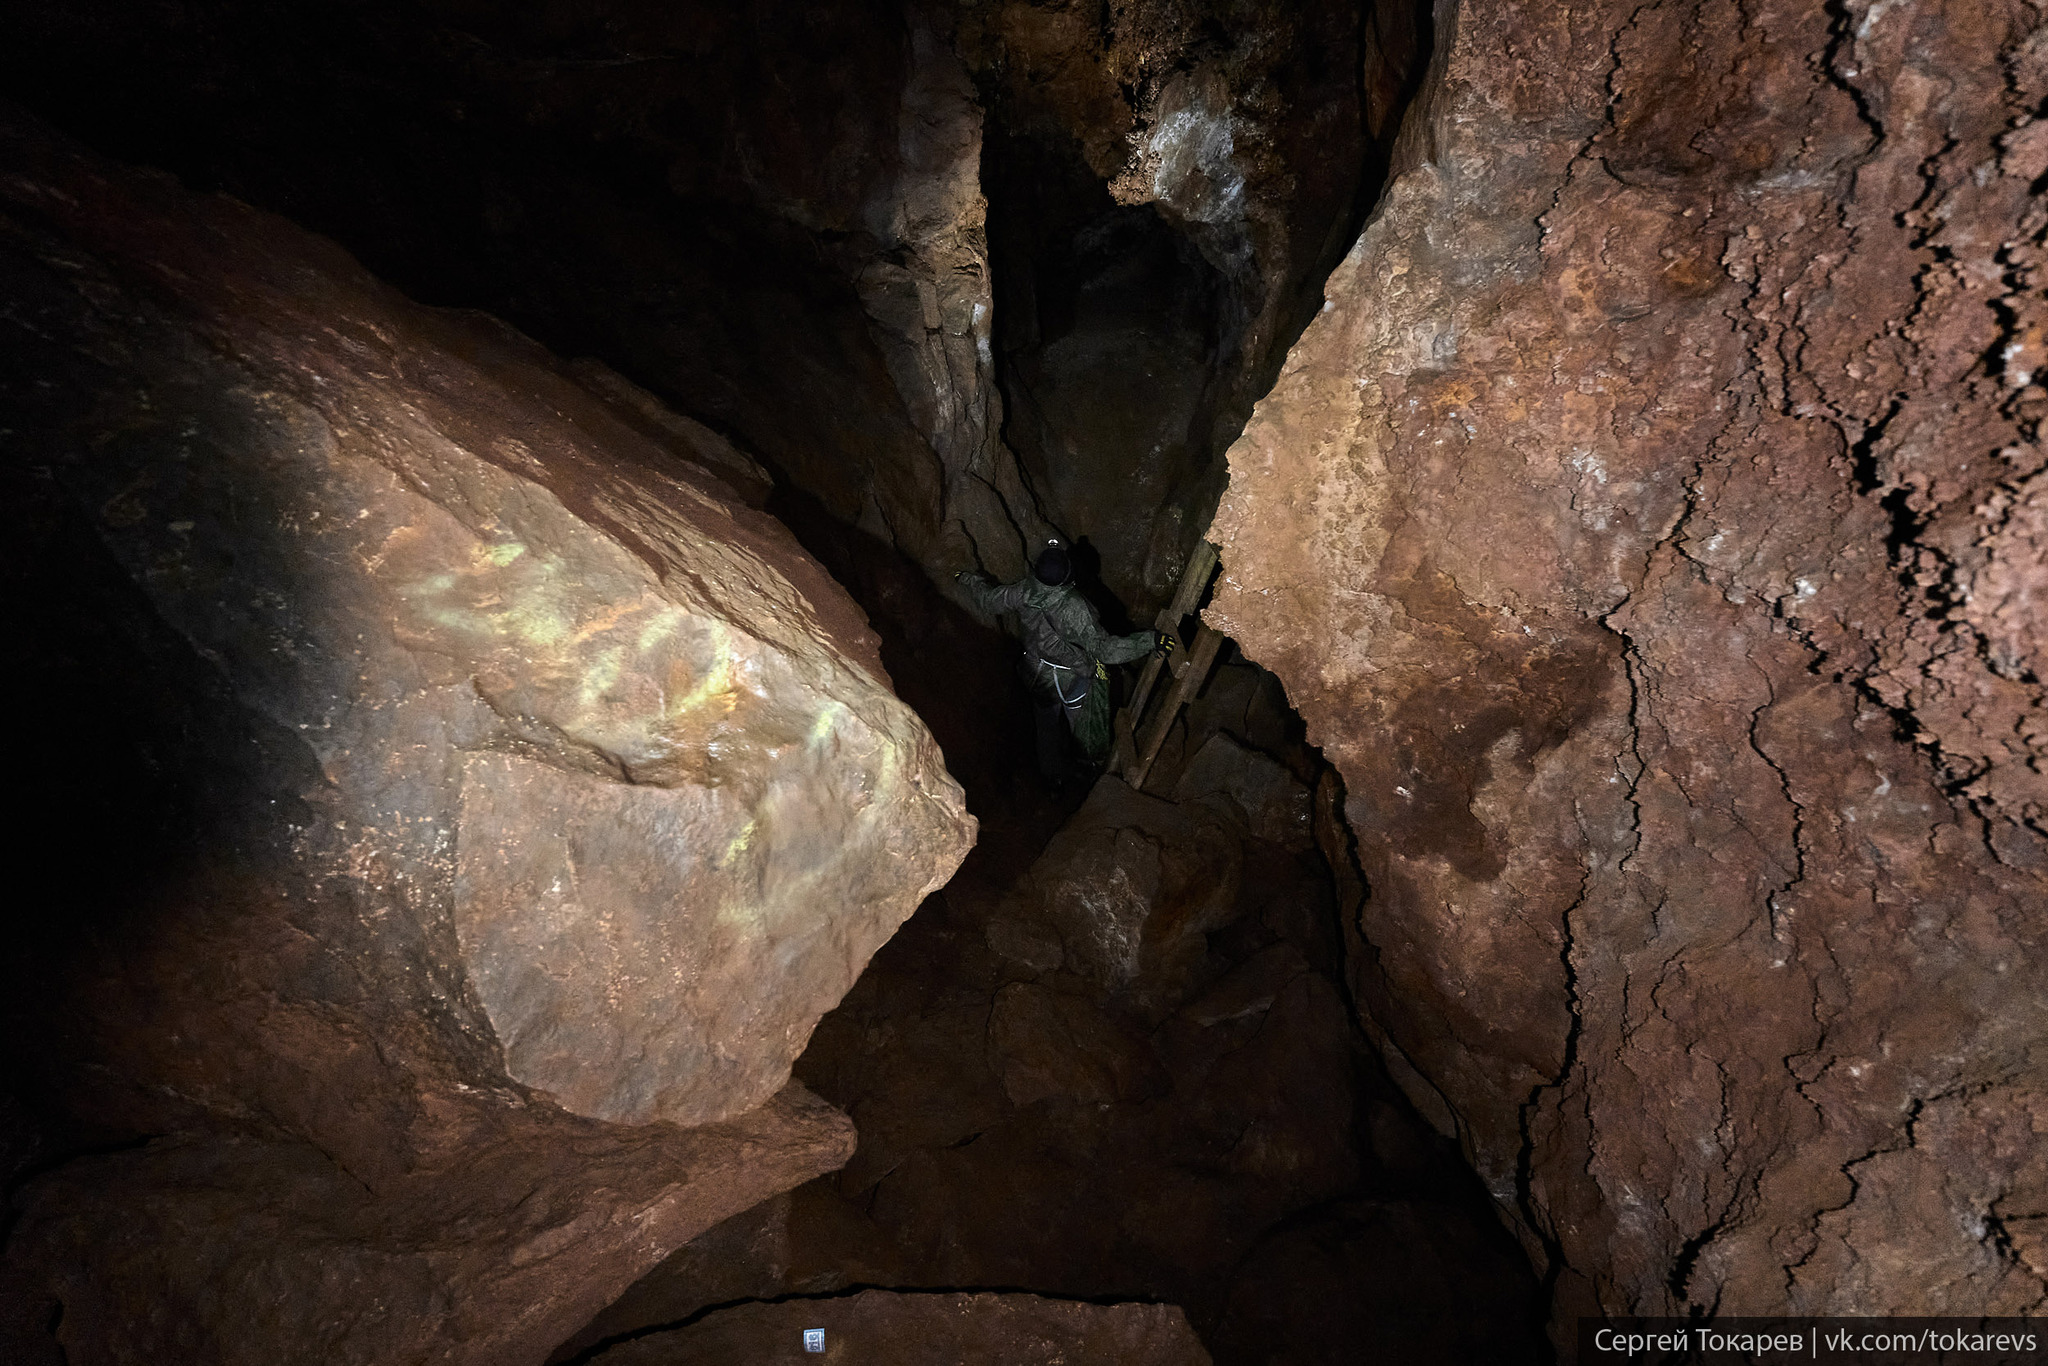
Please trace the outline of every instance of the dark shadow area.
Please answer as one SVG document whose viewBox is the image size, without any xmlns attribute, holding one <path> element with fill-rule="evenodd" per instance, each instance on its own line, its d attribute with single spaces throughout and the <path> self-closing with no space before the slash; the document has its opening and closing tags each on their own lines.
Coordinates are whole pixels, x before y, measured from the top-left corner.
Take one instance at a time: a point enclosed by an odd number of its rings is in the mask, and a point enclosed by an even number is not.
<svg viewBox="0 0 2048 1366">
<path fill-rule="evenodd" d="M 300 740 L 235 704 L 218 671 L 160 616 L 92 526 L 85 491 L 60 468 L 73 434 L 123 403 L 121 377 L 52 325 L 66 305 L 58 283 L 6 252 L 0 262 L 0 413 L 0 584 L 10 605 L 13 688 L 26 720 L 10 743 L 17 774 L 34 798 L 16 803 L 8 835 L 23 890 L 8 900 L 0 984 L 7 1111 L 0 1119 L 0 1178 L 9 1193 L 42 1166 L 77 1153 L 116 1150 L 196 1115 L 200 1107 L 175 1094 L 148 1094 L 105 1065 L 111 1040 L 79 1028 L 78 1000 L 101 992 L 168 934 L 204 937 L 236 917 L 241 889 L 274 873 L 276 859 L 260 833 L 276 819 L 307 821 L 298 793 L 319 784 L 318 768 Z M 97 492 L 113 518 L 135 517 L 166 480 L 135 472 L 177 447 L 192 448 L 186 413 L 130 411 L 120 440 L 99 453 L 132 476 Z M 207 412 L 212 439 L 231 443 L 241 434 L 233 412 Z M 209 909 L 201 924 L 179 912 L 194 889 Z"/>
<path fill-rule="evenodd" d="M 809 7 L 802 22 L 733 0 L 662 6 L 545 4 L 510 10 L 448 1 L 307 7 L 260 0 L 205 0 L 192 6 L 79 8 L 10 4 L 0 9 L 0 79 L 12 97 L 109 156 L 171 170 L 196 190 L 220 190 L 330 236 L 415 300 L 493 312 L 565 356 L 594 355 L 687 413 L 731 431 L 850 521 L 872 480 L 931 459 L 894 389 L 848 270 L 875 249 L 863 212 L 890 170 L 867 152 L 851 159 L 831 149 L 892 147 L 905 59 L 905 6 L 892 0 Z"/>
</svg>

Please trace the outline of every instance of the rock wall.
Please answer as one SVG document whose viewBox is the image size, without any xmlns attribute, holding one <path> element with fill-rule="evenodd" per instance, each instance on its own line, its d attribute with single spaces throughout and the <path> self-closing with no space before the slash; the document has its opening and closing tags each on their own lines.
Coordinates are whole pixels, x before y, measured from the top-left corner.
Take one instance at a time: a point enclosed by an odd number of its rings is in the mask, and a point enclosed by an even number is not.
<svg viewBox="0 0 2048 1366">
<path fill-rule="evenodd" d="M 1316 303 L 1316 285 L 1355 234 L 1428 46 L 1419 1 L 1152 0 L 1108 6 L 1072 0 L 851 0 L 790 15 L 734 0 L 545 0 L 510 10 L 458 0 L 369 0 L 337 9 L 245 0 L 73 8 L 0 0 L 0 84 L 39 114 L 109 155 L 165 168 L 326 233 L 416 299 L 492 311 L 564 356 L 592 356 L 757 457 L 783 480 L 779 515 L 804 498 L 903 553 L 946 586 L 962 566 L 1013 579 L 1055 529 L 1100 553 L 1100 579 L 1142 619 L 1164 603 L 1222 488 L 1222 453 Z"/>
<path fill-rule="evenodd" d="M 984 172 L 997 309 L 995 339 L 1007 409 L 1006 433 L 1050 516 L 1100 554 L 1102 581 L 1141 618 L 1165 605 L 1222 489 L 1222 455 L 1317 301 L 1315 287 L 1349 242 L 1384 168 L 1397 116 L 1419 74 L 1428 39 L 1414 0 L 1274 4 L 1159 0 L 1103 5 L 1080 1 L 975 0 L 957 7 L 956 40 L 989 109 Z"/>
<path fill-rule="evenodd" d="M 1278 674 L 1344 780 L 1343 809 L 1360 863 L 1353 978 L 1367 1016 L 1419 1103 L 1455 1132 L 1555 1284 L 1554 1323 L 1585 1311 L 1993 1312 L 2037 1311 L 2048 1274 L 2040 911 L 2048 859 L 2042 768 L 2042 343 L 2048 41 L 2039 7 L 2014 0 L 1549 5 L 1467 0 L 1439 5 L 1436 68 L 1378 212 L 1328 286 L 1328 301 L 1236 446 L 1217 529 L 1226 571 L 1208 618 Z"/>
<path fill-rule="evenodd" d="M 961 860 L 976 828 L 927 731 L 891 691 L 863 615 L 782 528 L 733 494 L 731 447 L 575 373 L 493 319 L 423 310 L 375 281 L 335 248 L 263 213 L 99 162 L 11 114 L 0 131 L 7 568 L 32 719 L 20 770 L 46 786 L 15 855 L 50 874 L 43 896 L 10 912 L 6 1161 L 16 1201 L 1 1281 L 11 1351 L 86 1361 L 535 1361 L 663 1255 L 721 1218 L 845 1161 L 851 1125 L 789 1080 L 791 1062 L 876 949 Z"/>
<path fill-rule="evenodd" d="M 732 0 L 552 2 L 507 10 L 452 0 L 310 9 L 252 0 L 205 0 L 181 10 L 119 6 L 87 12 L 0 3 L 0 74 L 16 98 L 106 153 L 170 169 L 335 237 L 380 275 L 427 302 L 489 309 L 564 355 L 593 355 L 758 454 L 796 488 L 921 562 L 953 569 L 977 560 L 1010 577 L 1048 529 L 999 435 L 1003 410 L 993 381 L 991 293 L 979 177 L 983 116 L 950 38 L 951 8 L 908 0 L 859 0 L 791 15 Z"/>
</svg>

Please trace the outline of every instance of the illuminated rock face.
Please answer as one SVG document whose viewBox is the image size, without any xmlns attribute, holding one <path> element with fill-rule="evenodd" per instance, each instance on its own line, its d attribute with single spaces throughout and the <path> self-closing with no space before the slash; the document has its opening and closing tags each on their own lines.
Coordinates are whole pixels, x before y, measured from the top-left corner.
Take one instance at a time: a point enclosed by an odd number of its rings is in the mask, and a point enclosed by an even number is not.
<svg viewBox="0 0 2048 1366">
<path fill-rule="evenodd" d="M 509 336 L 484 340 L 501 355 L 472 365 L 439 348 L 457 340 L 365 280 L 324 272 L 286 296 L 263 269 L 297 265 L 274 256 L 223 280 L 214 261 L 183 258 L 206 333 L 246 356 L 251 392 L 224 405 L 253 439 L 228 442 L 160 474 L 160 449 L 133 442 L 70 473 L 97 496 L 150 487 L 108 533 L 116 554 L 143 574 L 168 621 L 225 660 L 231 680 L 275 723 L 305 738 L 335 796 L 350 858 L 449 884 L 464 971 L 507 1051 L 512 1075 L 597 1118 L 702 1122 L 752 1108 L 780 1086 L 817 1017 L 839 999 L 870 953 L 958 863 L 972 825 L 921 723 L 889 694 L 866 638 L 836 639 L 809 599 L 837 593 L 766 520 L 746 513 L 715 482 L 631 436 Z M 135 230 L 133 205 L 102 204 L 122 232 Z M 153 250 L 160 261 L 185 245 L 175 235 Z"/>
<path fill-rule="evenodd" d="M 183 1148 L 106 1159 L 104 1207 L 60 1174 L 31 1189 L 16 1256 L 65 1263 L 66 1342 L 95 1342 L 157 1269 L 222 1265 L 210 1315 L 264 1266 L 197 1255 L 192 1240 L 279 1239 L 265 1267 L 292 1266 L 294 1238 L 364 1240 L 371 1250 L 329 1281 L 285 1274 L 282 1318 L 156 1342 L 164 1352 L 226 1332 L 213 1360 L 283 1359 L 320 1340 L 322 1316 L 386 1315 L 326 1359 L 388 1359 L 392 1341 L 465 1341 L 448 1359 L 512 1361 L 543 1352 L 668 1248 L 720 1217 L 845 1159 L 845 1121 L 794 1089 L 768 1110 L 817 1019 L 969 846 L 975 826 L 924 727 L 892 694 L 862 616 L 781 528 L 528 342 L 487 319 L 425 311 L 373 281 L 333 248 L 261 213 L 93 162 L 19 126 L 0 130 L 9 324 L 5 435 L 16 481 L 10 561 L 38 604 L 21 648 L 39 684 L 49 771 L 85 744 L 87 783 L 126 788 L 108 814 L 136 843 L 161 822 L 168 850 L 123 883 L 78 863 L 99 825 L 60 808 L 33 824 L 93 889 L 28 924 L 8 1003 L 23 1053 L 73 1110 L 37 1141 L 60 1153 L 77 1135 L 179 1135 Z M 145 1239 L 92 1250 L 137 1200 Z M 147 802 L 152 772 L 188 784 L 161 812 Z M 537 1293 L 531 1263 L 560 1255 L 554 1290 Z M 496 1253 L 413 1256 L 442 1239 Z M 229 1131 L 244 1148 L 216 1163 L 207 1143 Z M 623 1129 L 658 1119 L 723 1130 Z"/>
<path fill-rule="evenodd" d="M 2048 1164 L 2042 1160 L 2043 695 L 2038 675 L 2042 481 L 2040 103 L 2048 89 L 2039 11 L 2019 4 L 1540 5 L 1475 0 L 1438 6 L 1440 81 L 1408 127 L 1396 179 L 1241 441 L 1216 529 L 1226 569 L 1209 618 L 1277 673 L 1346 783 L 1346 811 L 1369 889 L 1357 902 L 1356 994 L 1422 1106 L 1454 1131 L 1557 1285 L 1556 1324 L 1584 1311 L 2018 1312 L 2040 1304 L 2048 1274 Z"/>
</svg>

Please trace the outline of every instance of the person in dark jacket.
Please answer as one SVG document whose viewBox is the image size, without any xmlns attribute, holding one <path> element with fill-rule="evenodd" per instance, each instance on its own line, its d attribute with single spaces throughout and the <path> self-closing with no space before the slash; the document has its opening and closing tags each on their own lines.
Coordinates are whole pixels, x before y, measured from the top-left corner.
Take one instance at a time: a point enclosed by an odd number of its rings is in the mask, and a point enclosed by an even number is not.
<svg viewBox="0 0 2048 1366">
<path fill-rule="evenodd" d="M 1056 783 L 1068 777 L 1067 737 L 1070 733 L 1088 764 L 1098 766 L 1108 757 L 1111 741 L 1109 681 L 1105 666 L 1137 660 L 1156 648 L 1171 649 L 1172 637 L 1148 629 L 1118 636 L 1106 633 L 1095 610 L 1072 583 L 1072 559 L 1065 545 L 1054 539 L 1040 552 L 1030 576 L 998 586 L 982 574 L 964 571 L 957 576 L 977 607 L 990 614 L 1013 613 L 1019 618 L 1024 642 L 1026 679 L 1034 700 L 1037 758 L 1041 773 Z"/>
</svg>

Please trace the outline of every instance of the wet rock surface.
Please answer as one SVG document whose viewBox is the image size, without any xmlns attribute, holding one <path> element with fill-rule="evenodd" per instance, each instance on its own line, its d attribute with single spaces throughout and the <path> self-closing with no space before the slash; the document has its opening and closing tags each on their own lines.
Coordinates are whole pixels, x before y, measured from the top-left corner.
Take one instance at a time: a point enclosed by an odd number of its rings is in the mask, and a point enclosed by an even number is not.
<svg viewBox="0 0 2048 1366">
<path fill-rule="evenodd" d="M 1130 1366 L 1209 1366 L 1210 1360 L 1178 1309 L 1165 1305 L 1094 1305 L 1021 1294 L 904 1294 L 870 1289 L 857 1295 L 738 1306 L 713 1312 L 684 1328 L 658 1333 L 610 1348 L 591 1360 L 607 1366 L 717 1366 L 733 1362 L 888 1362 L 895 1366 L 1065 1366 L 1083 1363 L 1126 1363 Z M 810 1352 L 804 1347 L 805 1330 L 821 1331 L 822 1347 Z"/>
<path fill-rule="evenodd" d="M 27 754 L 56 784 L 22 832 L 45 862 L 77 872 L 61 893 L 11 914 L 8 1170 L 18 1213 L 5 1246 L 9 1325 L 23 1351 L 86 1360 L 534 1361 L 650 1264 L 706 1226 L 845 1159 L 845 1118 L 788 1080 L 791 1060 L 873 951 L 960 860 L 975 829 L 927 731 L 890 690 L 863 615 L 786 533 L 722 482 L 740 466 L 587 384 L 501 323 L 415 307 L 332 247 L 272 217 L 99 161 L 9 114 L 0 136 L 9 572 L 40 724 Z"/>
<path fill-rule="evenodd" d="M 1457 1136 L 1553 1281 L 1555 1324 L 1584 1312 L 2020 1313 L 2042 1304 L 2048 1170 L 2033 1139 L 2042 1086 L 2040 690 L 2028 599 L 2045 572 L 2032 527 L 2041 465 L 2039 104 L 2048 89 L 2039 11 L 2022 4 L 1535 6 L 1474 0 L 1439 10 L 1440 81 L 1411 121 L 1383 207 L 1327 287 L 1330 299 L 1236 447 L 1217 531 L 1226 569 L 1208 618 L 1276 672 L 1338 769 L 1363 876 L 1350 895 L 1355 996 L 1419 1103 Z"/>
<path fill-rule="evenodd" d="M 1330 877 L 1314 847 L 1284 820 L 1257 825 L 1287 840 L 1261 839 L 1237 809 L 1159 794 L 1208 784 L 1170 758 L 1140 794 L 1111 777 L 1081 798 L 1055 804 L 1027 780 L 1029 734 L 1017 734 L 1010 765 L 968 778 L 970 799 L 1001 843 L 983 845 L 882 951 L 797 1064 L 799 1078 L 855 1117 L 860 1148 L 844 1170 L 740 1215 L 675 1254 L 566 1344 L 556 1361 L 611 1360 L 592 1349 L 725 1303 L 860 1287 L 1009 1287 L 1050 1295 L 1157 1300 L 1181 1307 L 1217 1362 L 1343 1362 L 1380 1349 L 1418 1361 L 1538 1359 L 1535 1283 L 1468 1175 L 1380 1072 L 1346 1002 Z M 1257 785 L 1287 789 L 1263 811 L 1302 809 L 1311 796 L 1289 765 L 1314 761 L 1287 737 L 1284 704 L 1260 670 L 1228 664 L 1175 737 L 1172 755 L 1246 751 Z M 959 709 L 934 712 L 936 735 L 990 720 Z M 1278 758 L 1252 748 L 1255 737 L 1275 744 Z"/>
</svg>

